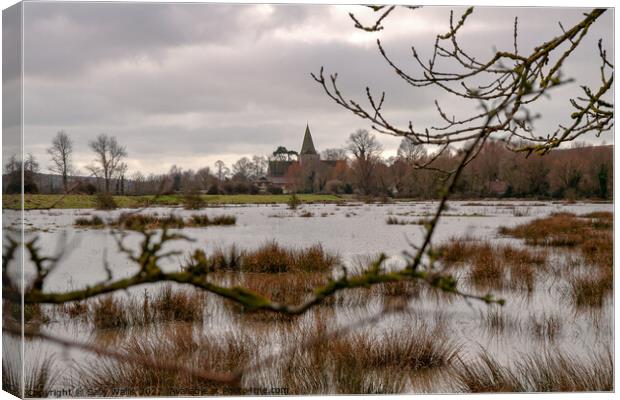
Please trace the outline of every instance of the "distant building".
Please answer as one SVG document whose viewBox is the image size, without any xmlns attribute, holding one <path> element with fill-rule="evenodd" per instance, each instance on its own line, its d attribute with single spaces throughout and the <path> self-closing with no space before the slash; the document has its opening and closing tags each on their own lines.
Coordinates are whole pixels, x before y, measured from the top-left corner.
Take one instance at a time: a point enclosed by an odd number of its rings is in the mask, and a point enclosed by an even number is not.
<svg viewBox="0 0 620 400">
<path fill-rule="evenodd" d="M 292 166 L 297 166 L 306 168 L 310 165 L 315 165 L 317 169 L 323 166 L 333 167 L 337 161 L 327 160 L 322 160 L 314 145 L 311 133 L 307 124 L 305 131 L 301 148 L 297 160 L 269 160 L 267 176 L 259 180 L 263 189 L 269 186 L 275 186 L 281 188 L 285 191 L 290 188 L 293 183 L 289 172 Z"/>
</svg>

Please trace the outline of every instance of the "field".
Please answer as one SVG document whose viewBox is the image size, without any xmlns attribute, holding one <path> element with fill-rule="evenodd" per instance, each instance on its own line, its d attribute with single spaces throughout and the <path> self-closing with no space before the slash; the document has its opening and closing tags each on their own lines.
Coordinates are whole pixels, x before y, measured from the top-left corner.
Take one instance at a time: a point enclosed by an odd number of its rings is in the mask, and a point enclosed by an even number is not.
<svg viewBox="0 0 620 400">
<path fill-rule="evenodd" d="M 62 209 L 88 209 L 96 207 L 96 197 L 92 195 L 50 195 L 26 194 L 24 207 L 26 210 L 55 208 Z M 257 194 L 259 195 L 201 195 L 200 198 L 208 205 L 243 204 L 286 204 L 291 196 L 287 195 Z M 183 202 L 183 195 L 146 195 L 142 196 L 112 196 L 120 208 L 136 208 L 148 206 L 181 206 Z M 303 203 L 336 203 L 344 201 L 342 197 L 333 195 L 313 194 L 299 194 L 298 198 Z M 19 209 L 20 195 L 3 195 L 2 200 L 4 209 Z"/>
<path fill-rule="evenodd" d="M 490 293 L 505 300 L 505 305 L 488 305 L 444 293 L 419 282 L 404 281 L 344 291 L 301 316 L 289 316 L 265 312 L 249 312 L 220 297 L 182 284 L 143 285 L 120 293 L 59 305 L 28 306 L 26 310 L 27 327 L 124 353 L 133 361 L 118 361 L 76 349 L 69 350 L 37 339 L 26 341 L 27 378 L 42 397 L 62 392 L 125 396 L 158 395 L 232 394 L 439 393 L 613 391 L 613 205 L 588 203 L 496 202 L 451 202 L 438 228 L 434 248 L 438 254 L 436 268 L 455 277 L 461 290 L 478 295 Z M 209 268 L 209 281 L 229 287 L 242 286 L 279 303 L 298 304 L 345 269 L 353 276 L 376 259 L 379 252 L 388 256 L 381 266 L 387 270 L 398 270 L 404 263 L 402 251 L 422 239 L 424 224 L 435 208 L 432 202 L 382 204 L 344 203 L 316 203 L 291 210 L 285 204 L 231 205 L 195 211 L 157 207 L 142 210 L 140 221 L 157 222 L 173 214 L 177 220 L 217 221 L 232 216 L 230 225 L 190 225 L 178 230 L 194 240 L 174 243 L 181 256 L 162 260 L 162 270 L 173 271 L 191 267 L 188 256 L 204 250 L 203 268 Z M 61 210 L 31 210 L 26 213 L 27 238 L 37 236 L 43 249 L 52 252 L 61 240 L 79 240 L 49 277 L 44 290 L 79 289 L 107 279 L 103 260 L 112 266 L 113 277 L 122 278 L 135 272 L 135 267 L 118 248 L 111 231 L 75 221 L 97 217 L 112 224 L 126 211 Z M 182 371 L 171 372 L 160 360 L 217 372 L 245 371 L 239 388 L 205 381 Z M 403 304 L 405 308 L 367 325 L 360 321 Z M 131 229 L 125 239 L 128 247 L 138 250 L 140 233 Z M 360 326 L 344 335 L 331 336 L 336 330 L 353 323 Z M 256 368 L 249 367 L 271 353 L 276 357 Z M 27 261 L 27 279 L 34 267 Z M 11 220 L 11 210 L 5 212 L 5 220 Z"/>
</svg>

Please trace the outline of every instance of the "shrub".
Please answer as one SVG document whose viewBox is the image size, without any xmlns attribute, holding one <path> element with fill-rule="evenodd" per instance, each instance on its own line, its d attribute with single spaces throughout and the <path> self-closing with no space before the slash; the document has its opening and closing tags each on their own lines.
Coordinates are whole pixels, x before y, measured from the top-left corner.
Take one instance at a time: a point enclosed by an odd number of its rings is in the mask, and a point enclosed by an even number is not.
<svg viewBox="0 0 620 400">
<path fill-rule="evenodd" d="M 100 210 L 112 210 L 118 208 L 118 206 L 115 201 L 113 197 L 110 193 L 106 192 L 98 192 L 95 197 L 96 208 Z"/>
<path fill-rule="evenodd" d="M 283 194 L 283 190 L 281 187 L 273 185 L 269 185 L 267 188 L 268 193 L 276 195 Z"/>
<path fill-rule="evenodd" d="M 330 194 L 340 194 L 344 193 L 344 185 L 342 181 L 335 179 L 331 180 L 329 180 L 325 185 L 325 192 L 329 193 Z"/>
<path fill-rule="evenodd" d="M 301 203 L 300 199 L 298 197 L 295 193 L 292 193 L 290 196 L 287 204 L 288 204 L 289 209 L 294 210 L 298 208 Z"/>
<path fill-rule="evenodd" d="M 199 209 L 204 208 L 206 203 L 202 198 L 199 193 L 191 192 L 184 194 L 182 199 L 183 207 L 188 210 L 195 210 Z"/>
</svg>

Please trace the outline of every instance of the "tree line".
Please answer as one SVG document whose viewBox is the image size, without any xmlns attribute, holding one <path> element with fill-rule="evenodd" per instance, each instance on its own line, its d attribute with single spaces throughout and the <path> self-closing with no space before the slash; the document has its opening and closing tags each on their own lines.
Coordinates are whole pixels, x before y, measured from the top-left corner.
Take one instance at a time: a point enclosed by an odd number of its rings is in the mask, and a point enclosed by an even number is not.
<svg viewBox="0 0 620 400">
<path fill-rule="evenodd" d="M 358 130 L 350 135 L 345 147 L 338 149 L 329 149 L 322 153 L 322 159 L 335 160 L 334 164 L 296 165 L 289 168 L 289 178 L 293 185 L 293 190 L 300 192 L 353 193 L 364 195 L 428 199 L 438 198 L 440 189 L 448 173 L 458 165 L 463 150 L 454 147 L 438 152 L 433 152 L 407 138 L 402 139 L 396 157 L 382 158 L 383 148 L 374 135 L 365 130 Z M 569 198 L 609 198 L 613 185 L 613 146 L 590 146 L 584 143 L 573 143 L 572 148 L 558 151 L 544 157 L 511 151 L 502 141 L 490 140 L 482 146 L 477 156 L 465 168 L 454 193 L 455 197 L 468 198 L 492 197 Z"/>
<path fill-rule="evenodd" d="M 280 146 L 269 156 L 242 157 L 230 166 L 219 160 L 211 167 L 207 166 L 197 170 L 185 169 L 175 165 L 166 173 L 145 175 L 138 170 L 129 176 L 126 160 L 128 155 L 126 148 L 113 136 L 101 134 L 88 143 L 95 159 L 85 168 L 100 184 L 96 186 L 75 176 L 80 174 L 73 162 L 75 145 L 71 137 L 62 130 L 55 135 L 47 151 L 50 158 L 49 172 L 61 176 L 64 191 L 93 193 L 97 191 L 106 193 L 134 195 L 180 193 L 234 194 L 255 194 L 264 188 L 271 193 L 282 193 L 282 186 L 267 183 L 261 187 L 259 180 L 267 175 L 270 161 L 289 161 L 286 177 L 288 191 L 301 193 L 357 194 L 367 196 L 395 197 L 429 199 L 436 198 L 446 172 L 457 165 L 462 150 L 454 148 L 436 153 L 406 138 L 402 139 L 396 156 L 383 157 L 383 147 L 374 135 L 361 128 L 351 134 L 343 147 L 326 149 L 321 154 L 322 162 L 297 163 L 298 153 Z M 466 166 L 454 195 L 465 198 L 492 197 L 571 198 L 609 198 L 613 184 L 613 152 L 611 146 L 589 146 L 584 143 L 573 144 L 572 148 L 555 152 L 547 157 L 529 156 L 511 151 L 500 141 L 488 141 L 481 149 L 479 155 Z M 5 193 L 20 193 L 22 163 L 13 155 L 3 167 L 9 178 Z M 39 193 L 34 177 L 40 170 L 40 163 L 29 153 L 24 160 L 24 190 L 28 193 Z"/>
</svg>

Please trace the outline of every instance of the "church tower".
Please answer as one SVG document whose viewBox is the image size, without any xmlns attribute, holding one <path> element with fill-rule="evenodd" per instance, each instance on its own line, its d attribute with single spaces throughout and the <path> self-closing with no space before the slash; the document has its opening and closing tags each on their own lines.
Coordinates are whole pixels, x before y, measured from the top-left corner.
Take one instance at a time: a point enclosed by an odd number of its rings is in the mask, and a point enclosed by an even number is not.
<svg viewBox="0 0 620 400">
<path fill-rule="evenodd" d="M 308 124 L 307 124 L 305 132 L 301 150 L 299 154 L 299 160 L 302 165 L 307 162 L 318 161 L 320 158 L 319 154 L 316 152 L 311 135 Z"/>
</svg>

